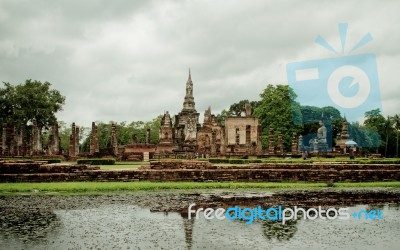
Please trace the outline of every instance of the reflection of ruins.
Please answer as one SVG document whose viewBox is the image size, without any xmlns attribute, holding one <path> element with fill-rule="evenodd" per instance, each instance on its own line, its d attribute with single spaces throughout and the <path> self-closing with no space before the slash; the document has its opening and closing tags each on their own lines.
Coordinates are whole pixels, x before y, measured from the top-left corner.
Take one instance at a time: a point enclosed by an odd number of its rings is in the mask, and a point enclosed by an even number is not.
<svg viewBox="0 0 400 250">
<path fill-rule="evenodd" d="M 282 221 L 278 221 L 267 220 L 263 221 L 262 220 L 263 235 L 269 240 L 276 239 L 280 241 L 287 241 L 289 240 L 296 234 L 297 230 L 297 226 L 298 220 L 289 220 L 284 223 L 286 224 L 282 224 Z"/>
<path fill-rule="evenodd" d="M 46 239 L 47 235 L 53 232 L 60 227 L 61 223 L 60 219 L 53 211 L 41 210 L 21 210 L 13 208 L 12 211 L 7 211 L 3 210 L 0 214 L 0 231 L 2 235 L 7 237 L 13 236 L 19 239 L 26 241 L 37 241 L 41 239 Z"/>
<path fill-rule="evenodd" d="M 184 230 L 185 238 L 186 245 L 189 250 L 192 248 L 193 242 L 193 231 L 195 220 L 194 218 L 189 219 L 183 216 L 182 217 Z"/>
</svg>

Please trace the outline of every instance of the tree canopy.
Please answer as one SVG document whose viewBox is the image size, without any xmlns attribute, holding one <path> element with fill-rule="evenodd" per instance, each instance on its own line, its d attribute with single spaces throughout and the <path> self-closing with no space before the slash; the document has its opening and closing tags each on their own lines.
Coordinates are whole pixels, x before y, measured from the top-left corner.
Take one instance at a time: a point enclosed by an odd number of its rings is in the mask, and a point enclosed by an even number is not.
<svg viewBox="0 0 400 250">
<path fill-rule="evenodd" d="M 301 132 L 302 117 L 299 104 L 295 102 L 296 94 L 286 85 L 273 85 L 269 84 L 265 90 L 260 95 L 261 99 L 258 104 L 253 113 L 259 120 L 262 126 L 262 142 L 264 147 L 266 148 L 268 144 L 268 140 L 269 128 L 273 128 L 275 132 L 276 137 L 279 131 L 283 136 L 284 148 L 289 149 L 290 147 L 292 134 Z"/>
<path fill-rule="evenodd" d="M 61 95 L 59 91 L 51 88 L 51 84 L 48 82 L 42 82 L 34 80 L 26 80 L 24 84 L 13 85 L 9 83 L 4 82 L 4 87 L 0 88 L 0 105 L 1 109 L 0 118 L 1 123 L 6 122 L 18 126 L 25 126 L 30 123 L 35 124 L 40 127 L 47 127 L 55 123 L 57 119 L 56 118 L 55 113 L 61 110 L 65 102 L 65 97 Z"/>
</svg>

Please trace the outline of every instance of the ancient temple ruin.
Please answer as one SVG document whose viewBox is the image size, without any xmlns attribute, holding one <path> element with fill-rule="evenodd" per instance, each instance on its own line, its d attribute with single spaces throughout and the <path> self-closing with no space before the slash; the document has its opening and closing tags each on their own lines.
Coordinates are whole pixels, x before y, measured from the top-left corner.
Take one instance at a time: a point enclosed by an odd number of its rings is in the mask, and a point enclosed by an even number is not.
<svg viewBox="0 0 400 250">
<path fill-rule="evenodd" d="M 193 92 L 193 83 L 190 69 L 189 74 L 186 84 L 186 93 L 184 99 L 182 110 L 174 118 L 173 122 L 168 111 L 165 113 L 162 119 L 159 134 L 160 141 L 157 146 L 156 153 L 161 156 L 170 154 L 179 155 L 183 155 L 194 154 L 205 157 L 216 156 L 226 156 L 224 155 L 236 156 L 257 155 L 262 154 L 261 135 L 261 128 L 258 119 L 251 115 L 251 104 L 246 104 L 244 108 L 244 116 L 230 116 L 226 118 L 224 124 L 218 123 L 215 116 L 211 112 L 211 106 L 204 112 L 204 121 L 202 127 L 199 122 L 199 114 L 196 109 Z"/>
<path fill-rule="evenodd" d="M 195 152 L 197 148 L 197 132 L 201 126 L 199 122 L 199 113 L 196 111 L 193 93 L 193 82 L 192 82 L 190 70 L 189 71 L 189 75 L 186 84 L 186 93 L 184 98 L 183 107 L 180 113 L 175 115 L 174 128 L 174 142 L 177 147 L 176 151 L 188 151 Z"/>
<path fill-rule="evenodd" d="M 347 150 L 346 151 L 347 147 L 346 142 L 351 139 L 350 138 L 348 127 L 348 124 L 346 118 L 345 116 L 342 122 L 342 129 L 339 137 L 336 142 L 336 146 L 335 147 L 338 152 L 345 154 Z"/>
</svg>

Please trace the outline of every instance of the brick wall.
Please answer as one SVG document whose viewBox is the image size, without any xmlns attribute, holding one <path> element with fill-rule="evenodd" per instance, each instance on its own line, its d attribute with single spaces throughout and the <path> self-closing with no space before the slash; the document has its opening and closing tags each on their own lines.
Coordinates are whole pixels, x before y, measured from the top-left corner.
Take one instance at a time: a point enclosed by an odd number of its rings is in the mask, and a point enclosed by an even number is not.
<svg viewBox="0 0 400 250">
<path fill-rule="evenodd" d="M 25 165 L 21 163 L 8 163 L 0 162 L 0 182 L 39 182 L 62 181 L 234 181 L 259 182 L 306 181 L 310 182 L 351 181 L 355 182 L 366 181 L 400 181 L 400 165 L 392 164 L 372 164 L 368 165 L 352 164 L 333 164 L 329 163 L 321 164 L 255 164 L 247 166 L 228 167 L 218 166 L 214 166 L 207 162 L 197 161 L 158 161 L 152 163 L 149 169 L 119 170 L 99 170 L 98 168 L 82 165 L 66 165 L 62 168 L 57 164 L 45 164 L 41 163 L 39 167 L 35 167 L 38 171 L 27 170 L 27 168 L 37 166 L 33 164 Z M 16 172 L 16 168 L 23 169 Z M 55 172 L 60 170 L 61 168 L 63 172 Z"/>
</svg>

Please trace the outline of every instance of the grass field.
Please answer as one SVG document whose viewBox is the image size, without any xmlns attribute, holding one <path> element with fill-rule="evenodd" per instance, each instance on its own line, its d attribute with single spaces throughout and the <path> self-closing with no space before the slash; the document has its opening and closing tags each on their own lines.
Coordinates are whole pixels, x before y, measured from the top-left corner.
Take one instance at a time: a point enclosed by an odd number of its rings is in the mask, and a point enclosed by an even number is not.
<svg viewBox="0 0 400 250">
<path fill-rule="evenodd" d="M 150 182 L 144 181 L 142 182 L 61 182 L 39 183 L 0 183 L 0 195 L 14 195 L 30 193 L 35 193 L 44 194 L 50 192 L 57 192 L 54 194 L 83 194 L 92 193 L 111 192 L 130 191 L 149 190 L 154 191 L 159 190 L 182 189 L 232 189 L 247 188 L 268 189 L 277 188 L 294 189 L 323 188 L 328 187 L 328 183 L 306 183 L 302 182 L 292 183 L 262 182 L 264 183 L 246 182 Z M 365 182 L 363 183 L 334 183 L 332 188 L 372 188 L 383 187 L 400 188 L 400 182 Z"/>
</svg>

